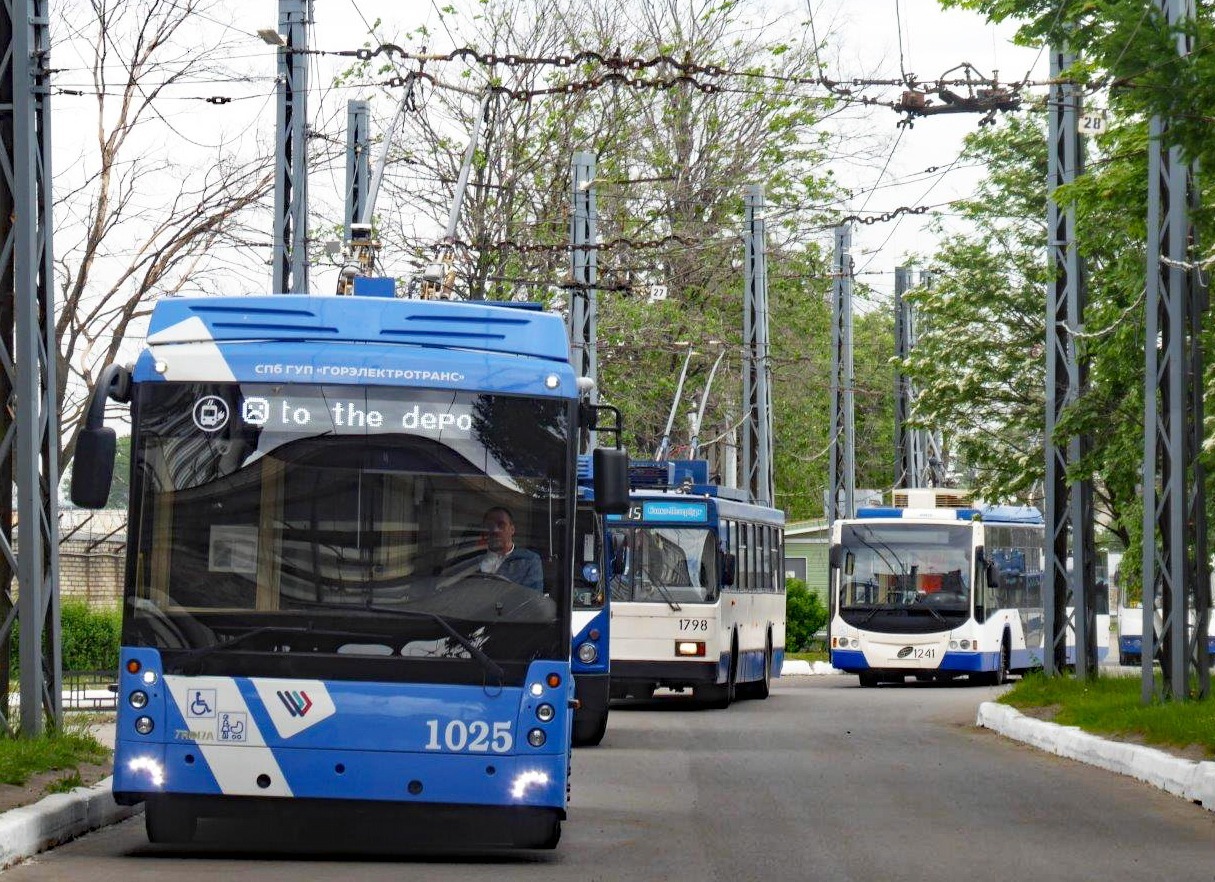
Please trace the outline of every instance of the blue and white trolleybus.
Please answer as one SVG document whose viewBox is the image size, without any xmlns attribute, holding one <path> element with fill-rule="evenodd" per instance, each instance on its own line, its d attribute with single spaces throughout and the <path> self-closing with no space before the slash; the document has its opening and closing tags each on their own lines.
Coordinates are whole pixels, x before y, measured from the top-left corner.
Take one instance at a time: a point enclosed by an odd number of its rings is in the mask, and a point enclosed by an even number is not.
<svg viewBox="0 0 1215 882">
<path fill-rule="evenodd" d="M 130 508 L 113 793 L 120 804 L 145 803 L 147 835 L 156 842 L 190 840 L 199 817 L 262 809 L 392 809 L 440 826 L 446 819 L 471 821 L 486 845 L 553 847 L 566 811 L 573 690 L 570 668 L 577 433 L 599 411 L 581 402 L 561 318 L 515 305 L 371 298 L 284 295 L 161 300 L 151 316 L 146 348 L 132 369 L 109 367 L 94 395 L 74 466 L 73 496 L 81 505 L 103 504 L 113 469 L 114 433 L 102 424 L 107 398 L 129 403 L 132 431 Z M 604 511 L 627 504 L 623 451 L 595 451 L 604 457 L 595 499 Z M 486 539 L 489 512 L 514 542 Z"/>
</svg>

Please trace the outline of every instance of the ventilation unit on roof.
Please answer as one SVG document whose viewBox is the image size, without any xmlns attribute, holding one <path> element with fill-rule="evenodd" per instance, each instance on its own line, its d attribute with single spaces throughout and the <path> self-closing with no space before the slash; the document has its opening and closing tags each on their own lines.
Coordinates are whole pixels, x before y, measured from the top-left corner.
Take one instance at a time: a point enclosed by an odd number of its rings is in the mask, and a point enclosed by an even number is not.
<svg viewBox="0 0 1215 882">
<path fill-rule="evenodd" d="M 912 488 L 894 490 L 892 495 L 893 505 L 897 508 L 952 508 L 956 509 L 972 507 L 972 493 L 968 490 L 953 488 Z"/>
</svg>

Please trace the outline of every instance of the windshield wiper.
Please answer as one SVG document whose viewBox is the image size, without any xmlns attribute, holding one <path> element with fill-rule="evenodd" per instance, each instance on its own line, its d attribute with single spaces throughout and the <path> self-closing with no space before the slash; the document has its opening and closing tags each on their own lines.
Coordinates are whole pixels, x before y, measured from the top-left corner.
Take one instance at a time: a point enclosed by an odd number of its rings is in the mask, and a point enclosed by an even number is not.
<svg viewBox="0 0 1215 882">
<path fill-rule="evenodd" d="M 272 633 L 304 634 L 317 636 L 338 637 L 387 637 L 387 635 L 347 631 L 316 629 L 310 625 L 304 626 L 268 625 L 256 627 L 228 640 L 213 644 L 184 651 L 178 657 L 179 661 L 186 662 L 197 661 L 211 654 L 227 651 L 263 634 Z"/>
<path fill-rule="evenodd" d="M 667 590 L 665 586 L 658 582 L 651 582 L 652 587 L 658 591 L 673 611 L 680 611 L 683 607 L 677 602 L 676 602 Z"/>
<path fill-rule="evenodd" d="M 368 611 L 403 618 L 419 618 L 428 619 L 439 625 L 446 633 L 468 652 L 489 673 L 501 682 L 505 679 L 505 670 L 487 654 L 470 638 L 464 635 L 440 614 L 427 611 L 390 608 L 372 605 L 357 606 L 358 611 Z"/>
</svg>

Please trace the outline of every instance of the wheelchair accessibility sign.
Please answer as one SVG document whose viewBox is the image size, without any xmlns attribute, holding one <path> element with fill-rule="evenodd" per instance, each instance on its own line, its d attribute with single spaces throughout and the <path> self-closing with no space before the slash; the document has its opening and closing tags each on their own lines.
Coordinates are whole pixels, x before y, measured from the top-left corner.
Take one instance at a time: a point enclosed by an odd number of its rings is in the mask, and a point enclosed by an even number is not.
<svg viewBox="0 0 1215 882">
<path fill-rule="evenodd" d="M 186 711 L 189 718 L 214 718 L 216 714 L 216 689 L 211 689 L 189 689 Z"/>
</svg>

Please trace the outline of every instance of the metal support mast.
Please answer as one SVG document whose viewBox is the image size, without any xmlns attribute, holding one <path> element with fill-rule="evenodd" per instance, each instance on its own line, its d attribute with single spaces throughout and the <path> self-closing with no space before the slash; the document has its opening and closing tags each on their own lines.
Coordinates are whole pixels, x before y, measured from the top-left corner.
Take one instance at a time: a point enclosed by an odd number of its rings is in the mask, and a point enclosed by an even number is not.
<svg viewBox="0 0 1215 882">
<path fill-rule="evenodd" d="M 763 187 L 751 184 L 745 193 L 745 283 L 744 324 L 744 397 L 747 413 L 743 425 L 743 473 L 750 499 L 756 504 L 772 506 L 774 498 L 774 482 L 772 458 L 772 425 L 769 350 L 769 321 L 766 259 L 765 200 Z"/>
<path fill-rule="evenodd" d="M 831 405 L 831 424 L 829 481 L 826 516 L 829 523 L 840 518 L 852 517 L 855 513 L 854 489 L 855 485 L 854 382 L 852 330 L 852 286 L 851 225 L 845 224 L 836 227 L 833 274 Z"/>
<path fill-rule="evenodd" d="M 311 0 L 279 0 L 279 33 L 285 43 L 278 48 L 278 87 L 272 289 L 274 293 L 308 293 L 307 236 L 307 171 L 306 164 L 308 27 L 313 18 Z"/>
<path fill-rule="evenodd" d="M 902 371 L 901 366 L 895 367 L 894 421 L 895 447 L 894 488 L 910 488 L 919 487 L 923 470 L 923 451 L 919 445 L 920 433 L 908 427 L 913 397 L 910 380 Z M 899 365 L 909 356 L 914 343 L 913 317 L 910 304 L 904 302 L 903 297 L 910 287 L 910 269 L 906 267 L 895 267 L 894 309 L 895 353 Z"/>
<path fill-rule="evenodd" d="M 1169 121 L 1158 116 L 1150 120 L 1145 373 L 1145 442 L 1143 483 L 1143 565 L 1142 699 L 1147 704 L 1156 694 L 1152 663 L 1159 649 L 1165 698 L 1182 699 L 1191 694 L 1190 677 L 1197 684 L 1193 697 L 1206 698 L 1210 690 L 1208 635 L 1210 598 L 1210 581 L 1205 508 L 1205 473 L 1199 459 L 1203 425 L 1203 357 L 1200 331 L 1209 305 L 1207 289 L 1194 263 L 1198 255 L 1190 214 L 1197 208 L 1196 163 L 1187 162 L 1180 148 L 1167 146 Z M 1188 26 L 1195 18 L 1195 0 L 1157 0 L 1176 37 L 1176 49 L 1182 57 L 1194 51 Z"/>
<path fill-rule="evenodd" d="M 57 344 L 54 324 L 51 195 L 51 134 L 48 0 L 5 0 L 0 17 L 0 43 L 5 47 L 0 64 L 0 134 L 5 158 L 0 167 L 0 339 L 0 391 L 5 405 L 0 410 L 0 524 L 0 724 L 12 733 L 8 688 L 10 635 L 20 635 L 20 732 L 27 737 L 41 733 L 45 723 L 57 728 L 62 723 L 58 573 L 57 495 L 58 483 L 58 419 L 56 375 Z M 13 493 L 16 497 L 17 542 L 13 542 Z M 19 594 L 15 607 L 9 585 L 13 575 Z"/>
<path fill-rule="evenodd" d="M 571 362 L 577 376 L 590 378 L 596 384 L 590 393 L 590 404 L 598 403 L 597 373 L 597 235 L 597 209 L 594 183 L 596 160 L 592 153 L 580 151 L 573 155 L 571 165 L 571 284 L 569 288 L 569 338 L 571 342 Z M 579 449 L 586 453 L 595 446 L 594 433 L 584 432 Z"/>
<path fill-rule="evenodd" d="M 337 293 L 344 295 L 353 294 L 355 274 L 372 275 L 375 251 L 372 241 L 371 223 L 364 223 L 364 214 L 369 209 L 371 179 L 370 160 L 370 122 L 369 101 L 353 100 L 348 102 L 347 126 L 344 231 L 344 248 L 349 260 L 339 275 Z"/>
<path fill-rule="evenodd" d="M 1093 487 L 1090 479 L 1069 479 L 1068 472 L 1088 452 L 1091 442 L 1087 436 L 1072 437 L 1064 447 L 1056 438 L 1056 429 L 1065 410 L 1082 396 L 1087 383 L 1086 358 L 1079 352 L 1078 335 L 1083 329 L 1086 288 L 1084 266 L 1076 243 L 1076 213 L 1074 201 L 1062 206 L 1054 198 L 1055 191 L 1072 183 L 1083 173 L 1083 148 L 1078 125 L 1081 97 L 1079 86 L 1061 82 L 1065 71 L 1075 63 L 1076 57 L 1065 47 L 1051 51 L 1051 96 L 1049 115 L 1049 178 L 1048 223 L 1051 234 L 1051 256 L 1054 272 L 1047 293 L 1047 360 L 1045 446 L 1046 459 L 1045 498 L 1047 533 L 1043 605 L 1047 646 L 1043 666 L 1047 674 L 1060 673 L 1067 665 L 1068 608 L 1074 609 L 1075 667 L 1078 678 L 1094 676 L 1097 670 Z M 1071 538 L 1071 568 L 1067 567 Z"/>
</svg>

